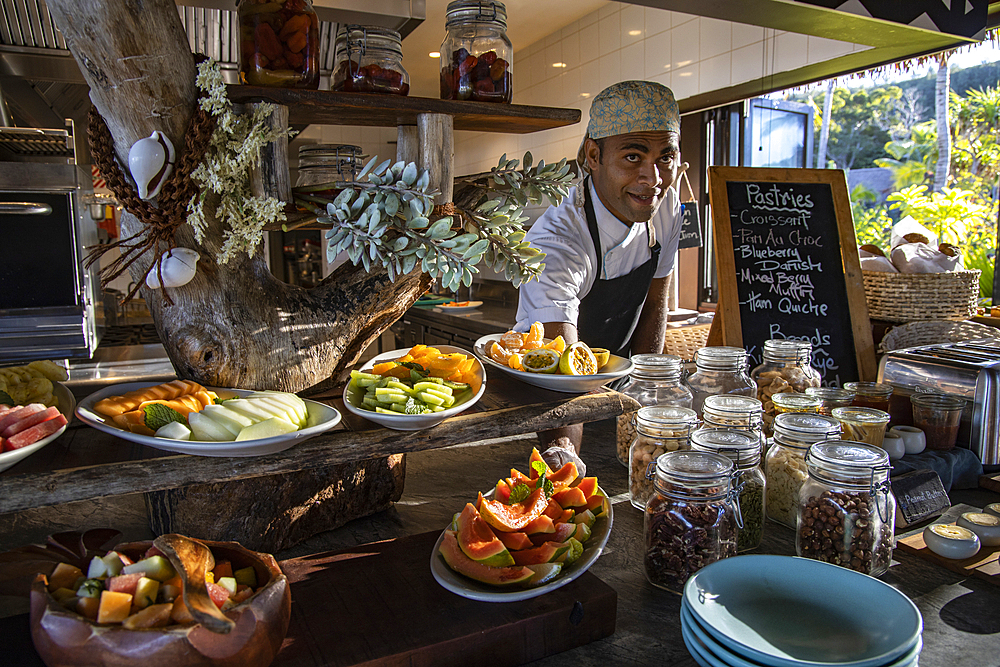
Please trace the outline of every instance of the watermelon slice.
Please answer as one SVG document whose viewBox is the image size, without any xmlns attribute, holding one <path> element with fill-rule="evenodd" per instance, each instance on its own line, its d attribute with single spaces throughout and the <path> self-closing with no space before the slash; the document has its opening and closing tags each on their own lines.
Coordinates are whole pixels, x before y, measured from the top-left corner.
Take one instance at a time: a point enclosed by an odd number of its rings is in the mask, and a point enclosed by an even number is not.
<svg viewBox="0 0 1000 667">
<path fill-rule="evenodd" d="M 41 404 L 28 404 L 30 405 L 17 407 L 4 414 L 0 419 L 0 434 L 10 425 L 14 423 L 19 419 L 25 416 L 44 410 L 45 406 Z"/>
<path fill-rule="evenodd" d="M 10 451 L 24 447 L 35 443 L 51 435 L 66 425 L 67 421 L 64 415 L 58 414 L 55 418 L 41 422 L 12 436 L 3 443 L 3 451 Z"/>
<path fill-rule="evenodd" d="M 0 432 L 0 437 L 9 438 L 18 433 L 38 424 L 53 418 L 60 414 L 58 408 L 53 406 L 31 414 L 19 419 L 15 422 L 6 427 L 7 428 Z"/>
</svg>

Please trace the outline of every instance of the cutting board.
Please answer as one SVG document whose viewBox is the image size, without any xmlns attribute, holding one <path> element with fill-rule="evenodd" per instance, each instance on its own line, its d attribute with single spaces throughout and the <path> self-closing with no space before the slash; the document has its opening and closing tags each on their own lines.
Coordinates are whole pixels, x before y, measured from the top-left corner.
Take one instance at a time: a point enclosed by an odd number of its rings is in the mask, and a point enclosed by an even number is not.
<svg viewBox="0 0 1000 667">
<path fill-rule="evenodd" d="M 1000 585 L 1000 547 L 984 547 L 972 558 L 961 560 L 948 559 L 938 555 L 932 551 L 925 545 L 922 529 L 914 533 L 897 540 L 897 548 L 934 562 L 952 571 L 968 576 L 974 576 L 996 584 Z M 967 511 L 979 511 L 972 506 L 964 505 L 955 505 L 938 520 L 932 523 L 954 524 L 957 517 Z"/>
<path fill-rule="evenodd" d="M 275 663 L 284 667 L 352 666 L 359 665 L 401 666 L 520 665 L 609 636 L 616 630 L 617 592 L 589 572 L 565 586 L 527 601 L 504 603 L 477 602 L 455 595 L 439 585 L 430 574 L 430 560 L 438 531 L 327 553 L 283 561 L 279 563 L 291 582 L 292 616 L 288 634 Z"/>
<path fill-rule="evenodd" d="M 985 474 L 979 477 L 979 487 L 989 490 L 1000 493 L 1000 473 L 993 473 L 991 474 Z"/>
</svg>

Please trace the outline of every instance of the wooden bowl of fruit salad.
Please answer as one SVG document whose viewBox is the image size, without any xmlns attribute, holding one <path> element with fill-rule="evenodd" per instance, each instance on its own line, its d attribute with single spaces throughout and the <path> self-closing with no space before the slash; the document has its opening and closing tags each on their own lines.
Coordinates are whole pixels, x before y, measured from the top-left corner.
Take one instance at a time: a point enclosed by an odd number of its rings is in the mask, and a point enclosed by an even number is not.
<svg viewBox="0 0 1000 667">
<path fill-rule="evenodd" d="M 94 665 L 109 667 L 141 664 L 145 667 L 225 666 L 240 667 L 267 666 L 273 661 L 286 635 L 290 617 L 290 592 L 288 582 L 272 555 L 250 551 L 237 543 L 191 540 L 177 536 L 163 536 L 155 541 L 120 544 L 103 556 L 93 556 L 83 569 L 69 562 L 60 563 L 50 575 L 38 574 L 32 585 L 30 597 L 32 639 L 36 649 L 48 667 Z M 201 598 L 218 607 L 211 610 L 222 622 L 200 623 L 194 617 L 203 612 L 183 594 L 185 580 L 192 585 L 189 573 L 182 573 L 174 552 L 163 545 L 164 538 L 181 538 L 208 552 L 201 594 L 191 593 L 190 600 Z"/>
</svg>

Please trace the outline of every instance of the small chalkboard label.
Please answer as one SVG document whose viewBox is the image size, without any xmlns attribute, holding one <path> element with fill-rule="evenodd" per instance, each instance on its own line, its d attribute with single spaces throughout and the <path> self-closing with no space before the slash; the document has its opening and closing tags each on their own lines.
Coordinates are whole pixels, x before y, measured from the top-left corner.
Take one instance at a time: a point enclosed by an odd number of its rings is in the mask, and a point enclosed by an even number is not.
<svg viewBox="0 0 1000 667">
<path fill-rule="evenodd" d="M 723 343 L 746 348 L 752 367 L 762 362 L 763 343 L 770 339 L 798 339 L 812 342 L 812 365 L 819 370 L 825 386 L 840 386 L 846 381 L 875 380 L 876 365 L 845 178 L 840 170 L 776 169 L 716 167 L 710 168 L 710 186 L 720 294 L 720 309 Z"/>
<path fill-rule="evenodd" d="M 938 474 L 929 468 L 907 472 L 891 478 L 890 485 L 896 499 L 897 513 L 897 529 L 908 526 L 939 516 L 951 506 L 950 499 Z"/>
<path fill-rule="evenodd" d="M 700 219 L 698 209 L 699 205 L 697 201 L 691 201 L 687 202 L 682 202 L 682 225 L 679 240 L 678 249 L 702 247 L 702 243 Z"/>
</svg>

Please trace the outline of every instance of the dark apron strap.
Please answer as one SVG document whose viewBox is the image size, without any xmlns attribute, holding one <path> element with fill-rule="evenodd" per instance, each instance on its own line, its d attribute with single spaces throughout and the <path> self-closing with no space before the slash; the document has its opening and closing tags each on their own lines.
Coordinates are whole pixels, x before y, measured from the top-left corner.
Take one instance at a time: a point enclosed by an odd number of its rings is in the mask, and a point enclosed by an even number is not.
<svg viewBox="0 0 1000 667">
<path fill-rule="evenodd" d="M 590 292 L 581 300 L 577 326 L 579 338 L 591 347 L 606 348 L 616 355 L 628 357 L 632 338 L 657 266 L 660 250 L 659 241 L 652 247 L 650 259 L 627 274 L 616 278 L 605 280 L 601 278 L 603 271 L 603 255 L 598 227 L 589 189 L 590 177 L 583 182 L 585 210 L 589 231 L 594 243 L 597 255 L 596 277 Z"/>
</svg>

